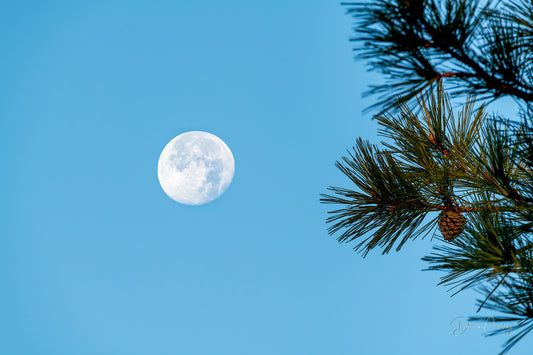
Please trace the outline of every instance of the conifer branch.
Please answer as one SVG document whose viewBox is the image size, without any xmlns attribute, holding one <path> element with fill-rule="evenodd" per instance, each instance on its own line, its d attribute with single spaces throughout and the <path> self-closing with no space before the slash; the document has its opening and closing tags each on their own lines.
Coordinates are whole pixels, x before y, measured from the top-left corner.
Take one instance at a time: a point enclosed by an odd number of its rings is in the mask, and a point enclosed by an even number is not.
<svg viewBox="0 0 533 355">
<path fill-rule="evenodd" d="M 476 288 L 483 296 L 477 307 L 501 312 L 505 316 L 493 317 L 495 322 L 514 322 L 509 332 L 515 334 L 504 344 L 503 355 L 533 329 L 533 2 L 529 0 L 489 1 L 471 0 L 377 0 L 370 3 L 345 3 L 348 14 L 353 15 L 356 22 L 354 41 L 363 45 L 355 49 L 361 58 L 368 59 L 371 69 L 379 71 L 387 78 L 385 84 L 372 86 L 366 94 L 378 94 L 380 113 L 375 116 L 380 126 L 378 134 L 383 137 L 382 148 L 359 139 L 351 152 L 335 165 L 355 184 L 354 188 L 329 187 L 330 194 L 323 194 L 320 202 L 337 205 L 327 219 L 330 234 L 339 234 L 339 242 L 355 242 L 354 249 L 365 256 L 378 246 L 387 254 L 395 245 L 397 251 L 408 241 L 437 229 L 443 237 L 430 254 L 422 259 L 429 263 L 429 269 L 445 272 L 439 284 L 448 286 L 455 294 L 469 288 Z M 474 95 L 483 100 L 493 100 L 502 96 L 512 97 L 522 104 L 520 123 L 497 117 L 487 118 L 484 104 L 476 108 Z M 449 97 L 444 91 L 444 85 L 453 96 L 469 94 L 457 115 L 453 112 Z M 472 321 L 486 321 L 486 317 L 470 317 Z M 506 329 L 498 329 L 487 335 L 502 334 Z"/>
<path fill-rule="evenodd" d="M 531 5 L 525 7 L 520 4 L 498 7 L 494 1 L 466 0 L 379 0 L 372 3 L 353 2 L 343 3 L 348 13 L 354 17 L 357 26 L 353 29 L 358 35 L 351 40 L 363 44 L 355 48 L 360 58 L 369 59 L 370 69 L 382 72 L 388 80 L 386 84 L 373 86 L 366 94 L 380 94 L 381 100 L 371 108 L 382 106 L 382 112 L 393 109 L 398 98 L 402 102 L 409 102 L 438 79 L 447 79 L 453 94 L 475 93 L 485 99 L 493 99 L 502 96 L 510 96 L 525 102 L 533 101 L 533 80 L 530 61 L 526 61 L 531 51 Z M 517 37 L 517 26 L 522 29 Z M 516 7 L 521 9 L 517 14 Z"/>
</svg>

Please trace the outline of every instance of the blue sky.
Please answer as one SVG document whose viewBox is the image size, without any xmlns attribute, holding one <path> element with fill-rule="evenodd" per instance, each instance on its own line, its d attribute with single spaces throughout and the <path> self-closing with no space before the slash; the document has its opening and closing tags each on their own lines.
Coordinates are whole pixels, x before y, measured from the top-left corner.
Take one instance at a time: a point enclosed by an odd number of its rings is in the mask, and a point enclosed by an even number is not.
<svg viewBox="0 0 533 355">
<path fill-rule="evenodd" d="M 359 136 L 378 142 L 376 123 L 362 110 L 374 102 L 374 97 L 361 99 L 361 94 L 381 77 L 365 71 L 364 63 L 354 61 L 350 43 L 351 21 L 338 1 L 203 1 L 3 1 L 0 25 L 2 35 L 0 149 L 4 166 L 0 187 L 2 195 L 0 233 L 0 353 L 7 354 L 479 354 L 497 353 L 506 337 L 486 338 L 476 328 L 460 336 L 452 336 L 451 319 L 473 314 L 475 294 L 468 292 L 451 298 L 444 287 L 436 287 L 440 274 L 420 271 L 427 266 L 419 259 L 431 251 L 430 237 L 407 244 L 401 252 L 383 256 L 377 250 L 365 259 L 327 235 L 325 220 L 328 207 L 319 203 L 319 195 L 330 185 L 350 186 L 333 164 Z M 176 135 L 191 130 L 209 131 L 224 140 L 233 152 L 236 168 L 233 183 L 222 197 L 206 205 L 195 207 L 179 205 L 164 194 L 157 181 L 157 161 L 163 147 Z M 515 347 L 514 354 L 526 354 L 533 343 L 529 338 Z"/>
</svg>

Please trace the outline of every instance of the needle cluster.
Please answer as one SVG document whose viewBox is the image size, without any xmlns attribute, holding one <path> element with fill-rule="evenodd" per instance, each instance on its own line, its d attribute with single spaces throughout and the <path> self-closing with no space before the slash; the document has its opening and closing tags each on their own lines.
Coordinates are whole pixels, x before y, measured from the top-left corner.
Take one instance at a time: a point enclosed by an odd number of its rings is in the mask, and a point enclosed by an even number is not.
<svg viewBox="0 0 533 355">
<path fill-rule="evenodd" d="M 380 94 L 380 99 L 375 106 L 387 110 L 391 109 L 398 98 L 402 101 L 411 101 L 438 79 L 445 78 L 451 95 L 474 94 L 480 99 L 487 100 L 506 95 L 525 101 L 533 101 L 533 17 L 533 1 L 441 0 L 376 0 L 378 1 L 346 3 L 347 11 L 355 20 L 355 36 L 350 40 L 358 44 L 354 49 L 360 58 L 368 60 L 369 68 L 383 74 L 386 79 L 384 84 L 371 86 L 367 94 Z"/>
<path fill-rule="evenodd" d="M 512 336 L 505 342 L 501 355 L 507 352 L 533 328 L 533 0 L 494 1 L 470 0 L 378 0 L 370 2 L 347 3 L 348 14 L 354 17 L 358 57 L 367 60 L 371 69 L 383 73 L 386 80 L 384 84 L 371 86 L 367 94 L 377 94 L 379 111 L 375 118 L 380 126 L 378 133 L 384 140 L 378 145 L 359 138 L 352 149 L 335 164 L 351 182 L 351 187 L 329 187 L 320 202 L 334 206 L 327 219 L 330 234 L 336 235 L 339 242 L 350 243 L 364 258 L 372 249 L 380 249 L 384 255 L 394 249 L 398 251 L 410 240 L 431 235 L 436 241 L 433 251 L 422 259 L 429 263 L 429 269 L 444 272 L 441 282 L 456 293 L 471 287 L 481 292 L 477 310 L 486 309 L 499 312 L 496 322 L 513 323 Z M 520 120 L 488 115 L 485 104 L 477 105 L 502 96 L 513 97 L 520 106 Z M 458 111 L 454 111 L 450 97 L 463 96 L 467 99 Z M 509 327 L 501 327 L 487 335 L 494 335 L 509 331 Z M 486 321 L 486 317 L 470 317 L 472 321 Z"/>
</svg>

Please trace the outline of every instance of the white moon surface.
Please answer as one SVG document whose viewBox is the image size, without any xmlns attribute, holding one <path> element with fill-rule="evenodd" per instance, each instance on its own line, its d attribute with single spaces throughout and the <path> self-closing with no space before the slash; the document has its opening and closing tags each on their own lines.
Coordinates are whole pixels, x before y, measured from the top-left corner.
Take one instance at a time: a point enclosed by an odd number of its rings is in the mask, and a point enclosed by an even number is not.
<svg viewBox="0 0 533 355">
<path fill-rule="evenodd" d="M 188 205 L 199 205 L 207 203 L 217 198 L 227 190 L 234 176 L 235 165 L 232 153 L 228 147 L 221 139 L 214 135 L 203 131 L 190 131 L 177 136 L 166 145 L 160 156 L 158 164 L 158 176 L 160 184 L 166 194 L 175 201 Z"/>
</svg>

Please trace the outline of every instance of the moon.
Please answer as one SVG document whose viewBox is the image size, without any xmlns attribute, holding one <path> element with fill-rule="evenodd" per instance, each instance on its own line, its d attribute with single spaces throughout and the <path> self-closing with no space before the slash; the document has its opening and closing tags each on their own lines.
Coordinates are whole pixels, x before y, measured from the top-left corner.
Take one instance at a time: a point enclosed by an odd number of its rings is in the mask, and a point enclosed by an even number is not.
<svg viewBox="0 0 533 355">
<path fill-rule="evenodd" d="M 158 165 L 158 177 L 161 187 L 169 197 L 179 203 L 187 205 L 201 205 L 214 200 L 224 193 L 230 185 L 234 175 L 235 165 L 233 156 L 231 151 L 225 143 L 215 135 L 201 131 L 191 131 L 179 135 L 170 141 L 164 148 L 159 158 Z"/>
</svg>

